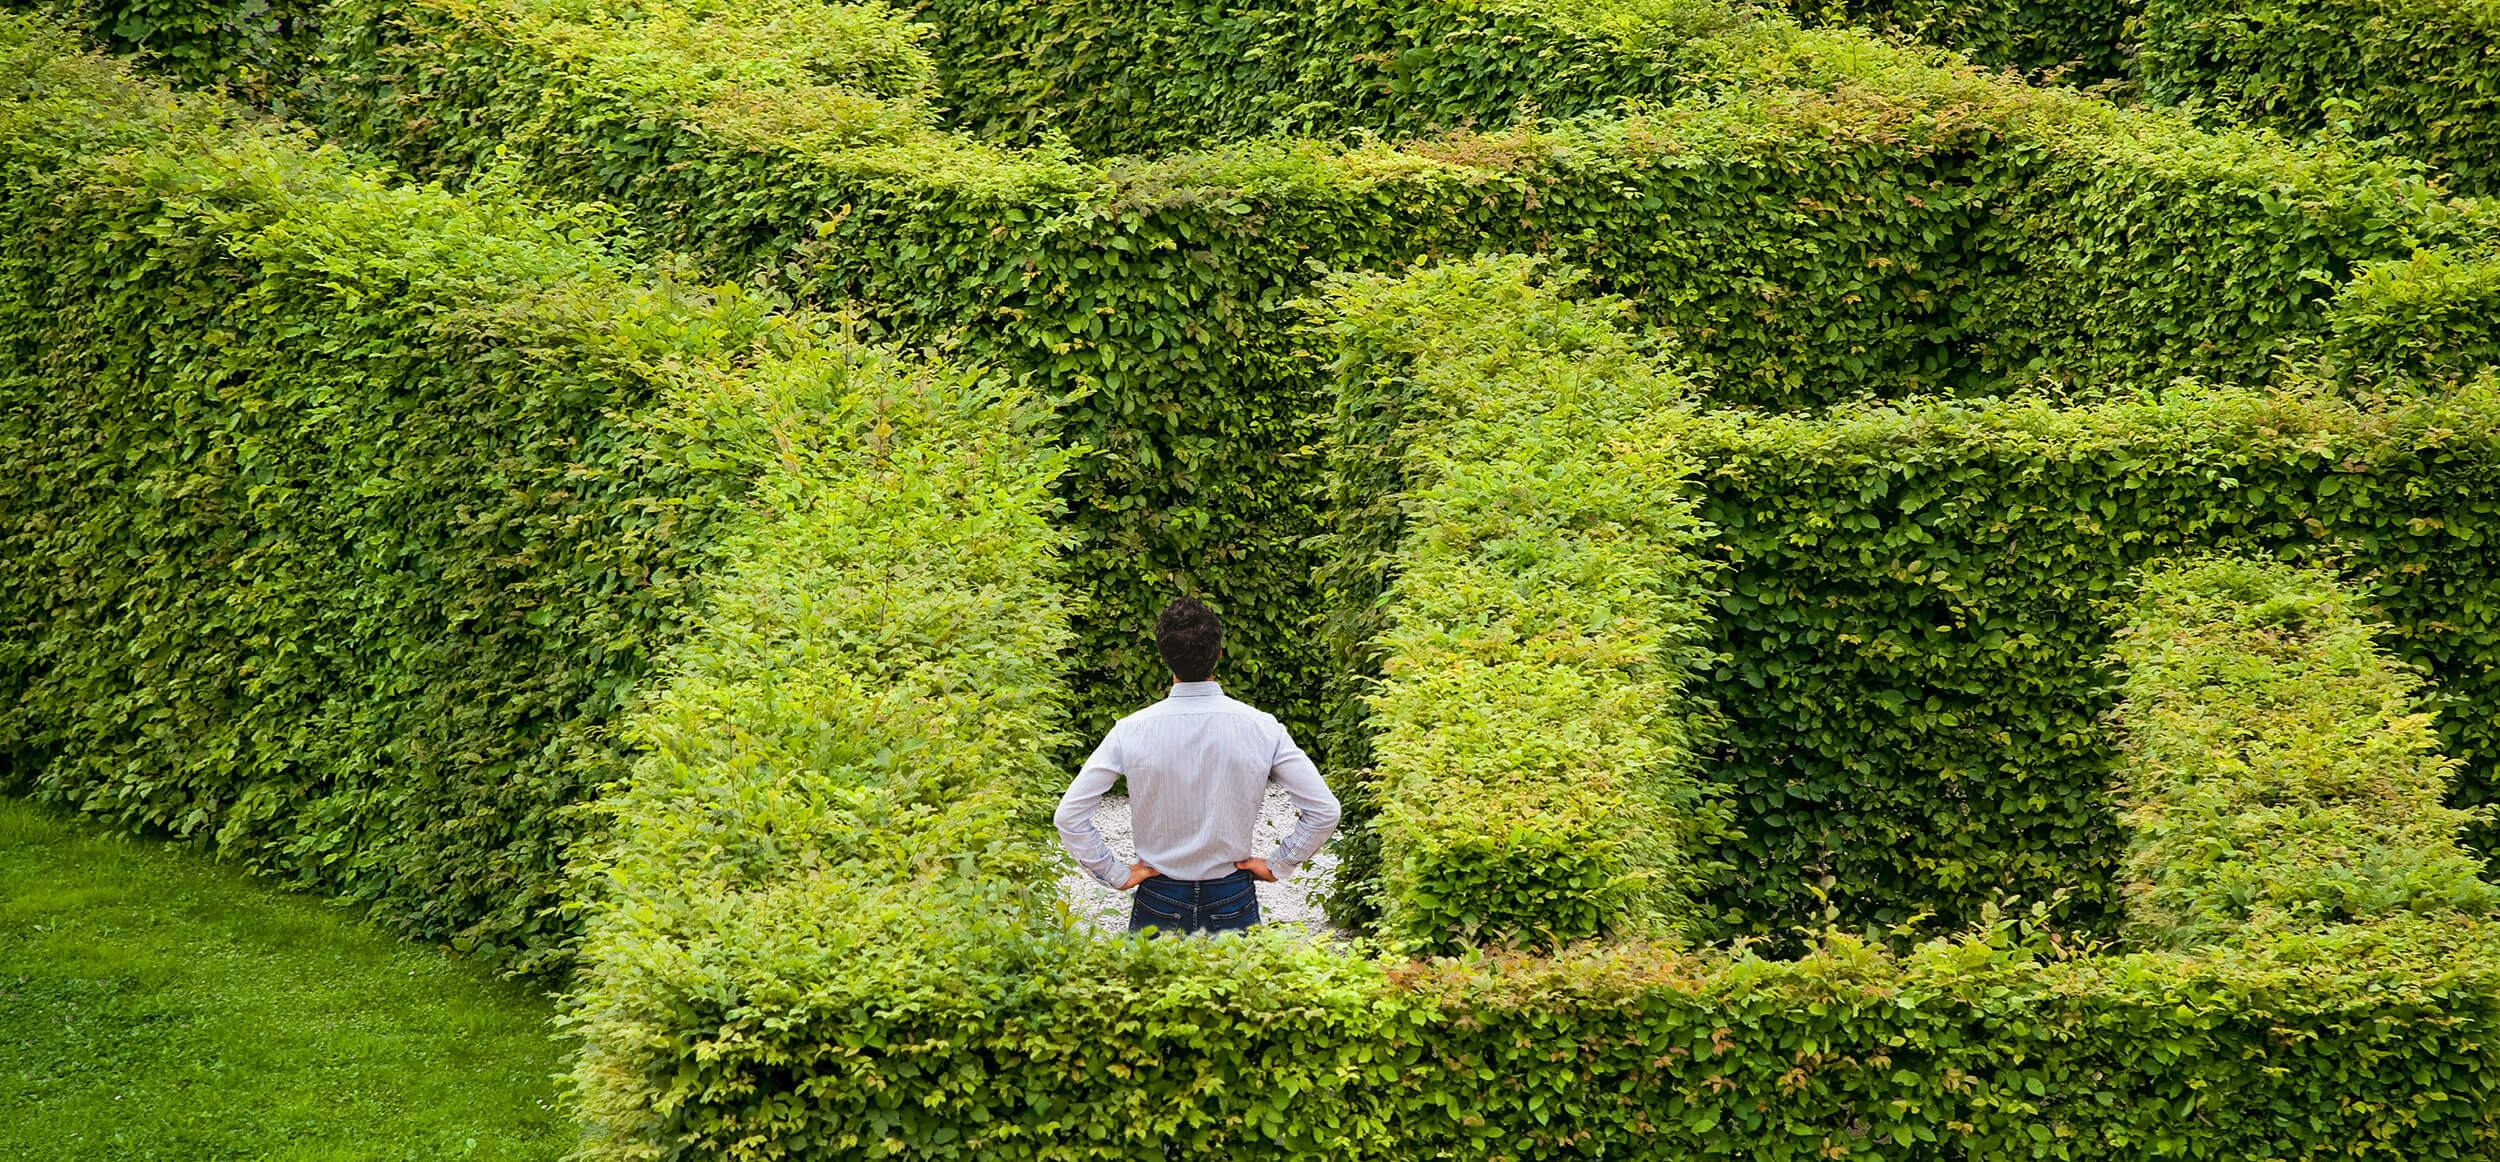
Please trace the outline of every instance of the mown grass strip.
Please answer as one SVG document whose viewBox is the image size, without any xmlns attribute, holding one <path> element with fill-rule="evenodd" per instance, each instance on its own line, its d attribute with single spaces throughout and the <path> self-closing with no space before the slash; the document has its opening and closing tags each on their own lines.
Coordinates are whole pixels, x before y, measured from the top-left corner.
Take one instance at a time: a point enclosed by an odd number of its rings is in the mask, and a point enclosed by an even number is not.
<svg viewBox="0 0 2500 1162">
<path fill-rule="evenodd" d="M 402 943 L 344 911 L 172 846 L 111 835 L 18 800 L 0 800 L 0 1157 L 29 1160 L 254 1159 L 558 1159 L 575 1139 L 554 1079 L 564 1066 L 546 998 L 440 951 Z"/>
</svg>

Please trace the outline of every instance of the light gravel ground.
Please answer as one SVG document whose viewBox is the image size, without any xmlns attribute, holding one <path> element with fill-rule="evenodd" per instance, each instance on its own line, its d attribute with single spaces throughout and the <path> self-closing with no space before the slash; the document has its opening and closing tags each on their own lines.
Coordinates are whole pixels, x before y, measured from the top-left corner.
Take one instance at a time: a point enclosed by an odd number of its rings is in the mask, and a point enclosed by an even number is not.
<svg viewBox="0 0 2500 1162">
<path fill-rule="evenodd" d="M 1338 856 L 1325 848 L 1283 882 L 1256 885 L 1263 925 L 1296 925 L 1320 939 L 1344 939 L 1347 934 L 1328 925 L 1315 898 L 1333 882 Z M 1130 895 L 1099 884 L 1063 856 L 1062 892 L 1074 913 L 1108 932 L 1125 933 L 1130 911 Z M 1268 787 L 1253 838 L 1253 854 L 1263 856 L 1289 835 L 1296 817 L 1290 798 L 1281 787 Z M 1098 807 L 1095 822 L 1111 849 L 1124 864 L 1136 861 L 1128 800 L 1124 795 L 1107 796 Z"/>
</svg>

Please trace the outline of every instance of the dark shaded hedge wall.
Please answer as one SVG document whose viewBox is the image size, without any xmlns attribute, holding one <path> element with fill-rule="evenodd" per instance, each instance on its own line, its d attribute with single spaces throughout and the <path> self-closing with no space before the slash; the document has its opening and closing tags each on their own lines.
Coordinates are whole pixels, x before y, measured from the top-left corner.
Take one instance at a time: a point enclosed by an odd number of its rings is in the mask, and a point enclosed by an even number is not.
<svg viewBox="0 0 2500 1162">
<path fill-rule="evenodd" d="M 143 53 L 151 66 L 185 88 L 225 87 L 242 100 L 285 103 L 294 98 L 317 38 L 322 0 L 3 0 L 0 8 L 42 12 L 53 18 L 82 22 L 102 47 L 117 53 Z"/>
<path fill-rule="evenodd" d="M 2149 0 L 2143 14 L 2135 65 L 2148 100 L 2197 107 L 2204 116 L 2239 119 L 2302 134 L 2332 127 L 2426 162 L 2450 176 L 2457 193 L 2500 195 L 2500 47 L 2500 10 L 2486 3 L 2441 3 L 2436 0 Z"/>
<path fill-rule="evenodd" d="M 1849 25 L 1947 47 L 1988 68 L 2009 68 L 2071 85 L 2084 86 L 2123 80 L 2130 75 L 2131 37 L 2144 9 L 2143 0 L 1839 0 L 1835 3 L 1787 0 L 1788 9 L 1808 24 Z"/>
<path fill-rule="evenodd" d="M 2334 561 L 2396 629 L 2388 649 L 2431 673 L 2444 700 L 2441 741 L 2463 764 L 2455 794 L 2465 804 L 2500 801 L 2500 394 L 2488 381 L 2441 399 L 2362 407 L 2325 394 L 2174 391 L 2171 400 L 2062 411 L 2043 404 L 1933 405 L 1824 419 L 1708 417 L 1699 425 L 1705 504 L 1728 569 L 1714 644 L 1729 658 L 1704 687 L 1728 719 L 1724 765 L 1744 836 L 1718 900 L 1732 930 L 1776 931 L 1783 918 L 1817 913 L 1816 873 L 1851 920 L 1893 923 L 1920 911 L 1967 917 L 1999 889 L 2037 900 L 2066 888 L 2072 923 L 2104 932 L 2118 921 L 2113 872 L 2122 841 L 2106 800 L 2115 748 L 2105 717 L 2116 695 L 2102 660 L 2129 571 L 2148 558 L 2207 548 Z"/>
<path fill-rule="evenodd" d="M 1330 138 L 1360 130 L 1395 139 L 1460 127 L 1497 127 L 1525 117 L 1565 118 L 1616 112 L 1629 97 L 1666 97 L 1712 80 L 1707 45 L 1688 53 L 1692 39 L 1740 27 L 1752 18 L 1748 10 L 1709 2 L 1582 5 L 1571 16 L 1537 3 L 1341 0 L 1285 5 L 1186 0 L 1167 4 L 1122 4 L 1112 0 L 1052 0 L 1038 6 L 987 0 L 919 0 L 916 13 L 936 29 L 928 44 L 954 125 L 987 137 L 1024 143 L 1055 136 L 1092 155 L 1151 155 L 1268 135 Z"/>
</svg>

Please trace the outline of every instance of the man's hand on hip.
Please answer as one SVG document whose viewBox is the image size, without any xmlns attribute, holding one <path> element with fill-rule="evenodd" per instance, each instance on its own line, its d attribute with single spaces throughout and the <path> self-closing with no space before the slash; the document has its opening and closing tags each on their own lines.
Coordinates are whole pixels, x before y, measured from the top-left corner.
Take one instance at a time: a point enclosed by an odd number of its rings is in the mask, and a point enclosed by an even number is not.
<svg viewBox="0 0 2500 1162">
<path fill-rule="evenodd" d="M 1131 865 L 1127 879 L 1121 886 L 1122 891 L 1131 890 L 1144 880 L 1161 874 L 1142 860 Z"/>
<path fill-rule="evenodd" d="M 1271 871 L 1265 858 L 1253 858 L 1247 860 L 1237 861 L 1234 866 L 1238 869 L 1249 870 L 1256 880 L 1271 883 L 1276 882 L 1276 877 Z"/>
</svg>

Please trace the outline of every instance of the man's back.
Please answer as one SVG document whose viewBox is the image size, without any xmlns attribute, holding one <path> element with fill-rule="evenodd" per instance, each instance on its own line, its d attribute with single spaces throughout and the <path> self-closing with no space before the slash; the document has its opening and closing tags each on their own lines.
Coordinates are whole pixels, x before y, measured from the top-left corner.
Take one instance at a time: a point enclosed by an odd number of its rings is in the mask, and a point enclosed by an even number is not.
<svg viewBox="0 0 2500 1162">
<path fill-rule="evenodd" d="M 1136 889 L 1129 928 L 1180 932 L 1233 930 L 1259 923 L 1255 880 L 1280 881 L 1318 850 L 1336 826 L 1340 808 L 1316 769 L 1274 717 L 1226 697 L 1211 677 L 1222 654 L 1222 623 L 1213 610 L 1187 596 L 1168 603 L 1155 626 L 1156 646 L 1175 680 L 1167 699 L 1118 721 L 1065 792 L 1055 817 L 1063 846 L 1090 875 L 1116 890 Z M 1140 860 L 1124 870 L 1092 820 L 1101 799 L 1122 776 L 1130 785 L 1132 830 Z M 1296 829 L 1264 860 L 1251 857 L 1251 840 L 1268 780 L 1281 783 L 1300 812 Z"/>
<path fill-rule="evenodd" d="M 1139 858 L 1166 877 L 1202 881 L 1226 875 L 1252 856 L 1251 837 L 1269 779 L 1281 783 L 1301 811 L 1301 824 L 1269 860 L 1270 871 L 1280 878 L 1316 851 L 1334 828 L 1340 810 L 1315 768 L 1276 718 L 1224 695 L 1215 681 L 1176 683 L 1166 699 L 1121 719 L 1103 739 L 1062 801 L 1056 821 L 1065 845 L 1097 879 L 1119 886 L 1118 863 L 1092 827 L 1091 812 L 1117 776 L 1128 780 L 1133 834 Z"/>
</svg>

